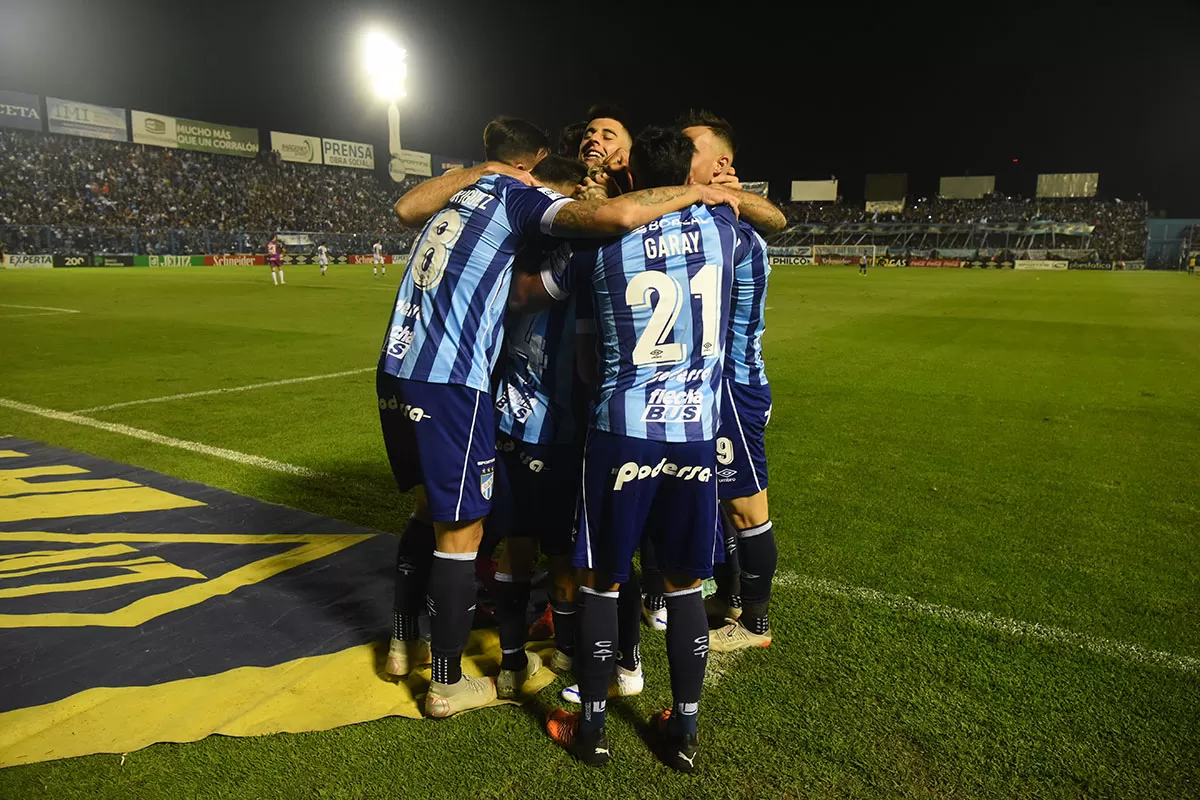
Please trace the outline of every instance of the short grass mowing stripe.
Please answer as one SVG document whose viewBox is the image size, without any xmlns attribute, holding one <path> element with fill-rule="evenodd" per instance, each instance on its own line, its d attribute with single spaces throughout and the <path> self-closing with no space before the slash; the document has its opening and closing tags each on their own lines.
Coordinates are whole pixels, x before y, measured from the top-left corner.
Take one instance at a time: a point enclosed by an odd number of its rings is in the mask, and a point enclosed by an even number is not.
<svg viewBox="0 0 1200 800">
<path fill-rule="evenodd" d="M 0 397 L 0 407 L 40 416 L 50 419 L 94 428 L 176 448 L 211 456 L 276 472 L 303 477 L 324 477 L 319 473 L 308 468 L 236 451 L 175 438 L 120 424 L 101 421 L 74 413 L 49 409 Z"/>
<path fill-rule="evenodd" d="M 164 402 L 268 388 L 350 376 L 375 371 L 375 366 L 319 375 L 292 378 L 240 386 L 198 391 L 122 402 L 80 409 L 71 413 L 82 414 L 99 412 L 139 405 Z"/>
</svg>

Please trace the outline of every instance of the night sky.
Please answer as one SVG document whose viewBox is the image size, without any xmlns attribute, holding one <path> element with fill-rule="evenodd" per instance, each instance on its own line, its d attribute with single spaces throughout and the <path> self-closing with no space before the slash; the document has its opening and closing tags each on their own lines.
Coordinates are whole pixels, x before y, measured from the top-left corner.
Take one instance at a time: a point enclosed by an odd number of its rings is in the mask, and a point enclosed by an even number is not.
<svg viewBox="0 0 1200 800">
<path fill-rule="evenodd" d="M 408 97 L 402 106 L 402 140 L 406 148 L 481 159 L 480 131 L 491 115 L 520 115 L 551 129 L 581 118 L 592 101 L 616 102 L 628 110 L 634 125 L 669 122 L 682 110 L 701 105 L 729 118 L 738 132 L 737 172 L 745 179 L 770 179 L 777 197 L 791 179 L 839 178 L 846 201 L 861 201 L 865 172 L 908 172 L 910 197 L 934 194 L 940 175 L 995 174 L 999 191 L 1031 195 L 1038 172 L 1099 171 L 1101 195 L 1126 199 L 1141 195 L 1172 216 L 1200 216 L 1200 11 L 1195 3 L 1169 2 L 1010 5 L 893 3 L 888 5 L 751 3 L 398 2 L 159 0 L 0 0 L 0 88 L 259 128 L 372 142 L 386 155 L 385 109 L 363 89 L 358 39 L 371 24 L 391 32 L 409 51 Z"/>
</svg>

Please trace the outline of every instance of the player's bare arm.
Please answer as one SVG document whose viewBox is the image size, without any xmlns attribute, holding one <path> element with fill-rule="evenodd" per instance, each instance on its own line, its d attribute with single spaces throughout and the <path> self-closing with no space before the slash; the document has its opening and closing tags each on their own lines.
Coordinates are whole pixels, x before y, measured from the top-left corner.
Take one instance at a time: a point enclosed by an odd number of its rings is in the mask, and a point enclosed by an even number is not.
<svg viewBox="0 0 1200 800">
<path fill-rule="evenodd" d="M 712 205 L 728 204 L 737 212 L 740 206 L 740 196 L 719 187 L 691 185 L 653 188 L 630 193 L 615 199 L 602 201 L 592 200 L 567 203 L 556 214 L 551 229 L 551 235 L 563 237 L 605 237 L 623 234 L 669 213 L 682 210 L 697 203 Z"/>
<path fill-rule="evenodd" d="M 472 168 L 455 170 L 423 182 L 408 192 L 396 202 L 394 208 L 398 221 L 402 226 L 419 229 L 434 215 L 444 207 L 456 193 L 470 186 L 488 174 L 502 174 L 516 179 L 527 185 L 532 185 L 533 179 L 528 173 L 494 160 Z"/>
<path fill-rule="evenodd" d="M 758 233 L 765 237 L 770 236 L 783 230 L 787 224 L 786 217 L 780 209 L 768 200 L 756 194 L 742 190 L 734 191 L 740 203 L 741 218 L 751 225 Z"/>
</svg>

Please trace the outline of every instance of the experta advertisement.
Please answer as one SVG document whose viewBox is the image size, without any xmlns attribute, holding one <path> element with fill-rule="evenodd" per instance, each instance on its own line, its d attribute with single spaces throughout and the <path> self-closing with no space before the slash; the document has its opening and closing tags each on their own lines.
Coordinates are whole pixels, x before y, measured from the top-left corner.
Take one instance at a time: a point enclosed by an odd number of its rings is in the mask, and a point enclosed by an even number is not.
<svg viewBox="0 0 1200 800">
<path fill-rule="evenodd" d="M 318 137 L 300 135 L 270 131 L 271 150 L 279 153 L 282 160 L 302 163 L 323 164 L 322 145 L 322 140 Z"/>
<path fill-rule="evenodd" d="M 375 165 L 373 144 L 346 141 L 326 138 L 322 142 L 324 165 L 339 166 L 363 169 L 374 169 Z"/>
<path fill-rule="evenodd" d="M 54 259 L 52 255 L 46 254 L 9 254 L 4 257 L 3 266 L 7 268 L 48 268 L 53 266 Z"/>
<path fill-rule="evenodd" d="M 48 132 L 125 142 L 129 140 L 125 108 L 100 106 L 52 97 L 46 97 Z"/>
<path fill-rule="evenodd" d="M 178 147 L 176 135 L 176 118 L 164 115 L 152 114 L 134 109 L 131 113 L 133 142 L 137 143 L 170 148 Z"/>
<path fill-rule="evenodd" d="M 41 104 L 39 96 L 10 91 L 0 90 L 0 126 L 38 131 L 43 130 L 41 111 Z"/>
</svg>

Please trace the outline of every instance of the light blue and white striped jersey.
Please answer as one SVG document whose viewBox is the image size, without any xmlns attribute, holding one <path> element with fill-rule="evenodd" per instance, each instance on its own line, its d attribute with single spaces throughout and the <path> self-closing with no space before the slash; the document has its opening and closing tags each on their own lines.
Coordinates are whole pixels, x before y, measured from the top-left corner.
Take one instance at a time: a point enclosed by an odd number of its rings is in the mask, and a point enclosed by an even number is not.
<svg viewBox="0 0 1200 800">
<path fill-rule="evenodd" d="M 745 223 L 739 222 L 745 234 L 746 247 L 739 247 L 733 281 L 733 291 L 729 329 L 724 366 L 724 378 L 743 385 L 762 386 L 768 385 L 761 341 L 765 326 L 765 307 L 770 269 L 765 240 Z"/>
<path fill-rule="evenodd" d="M 544 257 L 542 265 L 543 283 L 554 298 L 561 301 L 541 312 L 509 316 L 505 326 L 505 348 L 495 402 L 499 429 L 513 438 L 530 444 L 570 444 L 578 439 L 575 341 L 577 294 L 568 294 L 558 287 L 570 283 L 562 273 L 570 267 L 572 251 L 569 244 L 564 243 Z"/>
<path fill-rule="evenodd" d="M 602 368 L 601 389 L 590 423 L 597 429 L 634 438 L 671 442 L 714 440 L 719 422 L 719 391 L 727 332 L 736 251 L 746 246 L 744 233 L 730 208 L 695 206 L 666 216 L 601 247 L 576 254 L 578 280 L 585 289 L 590 287 Z"/>
<path fill-rule="evenodd" d="M 571 201 L 547 188 L 531 188 L 508 176 L 489 175 L 454 195 L 449 204 L 429 221 L 415 243 L 398 292 L 380 362 L 382 371 L 398 377 L 427 383 L 464 385 L 490 394 L 490 375 L 497 359 L 514 257 L 523 246 L 539 246 L 541 236 L 547 233 L 560 206 Z"/>
</svg>

